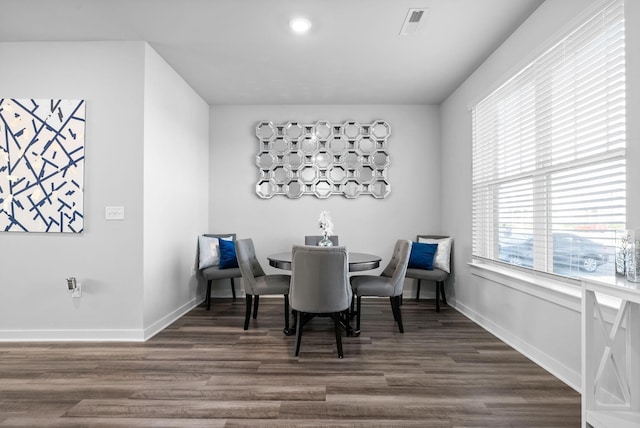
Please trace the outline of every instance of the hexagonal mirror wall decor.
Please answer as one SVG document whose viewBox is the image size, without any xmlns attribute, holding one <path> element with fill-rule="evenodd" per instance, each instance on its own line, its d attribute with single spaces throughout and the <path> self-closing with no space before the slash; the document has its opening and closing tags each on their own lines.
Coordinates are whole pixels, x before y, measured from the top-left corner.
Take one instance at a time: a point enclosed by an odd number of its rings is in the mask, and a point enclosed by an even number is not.
<svg viewBox="0 0 640 428">
<path fill-rule="evenodd" d="M 338 195 L 351 199 L 364 195 L 368 195 L 376 198 L 384 198 L 389 195 L 391 189 L 387 175 L 387 169 L 390 164 L 390 158 L 387 141 L 391 134 L 391 128 L 387 122 L 380 120 L 367 124 L 354 121 L 346 121 L 332 124 L 324 119 L 316 122 L 307 124 L 293 121 L 277 124 L 267 121 L 261 121 L 256 125 L 255 134 L 258 140 L 259 148 L 256 158 L 256 164 L 258 168 L 258 180 L 256 184 L 256 193 L 261 198 L 267 199 L 279 194 L 294 199 L 307 195 L 323 198 Z"/>
</svg>

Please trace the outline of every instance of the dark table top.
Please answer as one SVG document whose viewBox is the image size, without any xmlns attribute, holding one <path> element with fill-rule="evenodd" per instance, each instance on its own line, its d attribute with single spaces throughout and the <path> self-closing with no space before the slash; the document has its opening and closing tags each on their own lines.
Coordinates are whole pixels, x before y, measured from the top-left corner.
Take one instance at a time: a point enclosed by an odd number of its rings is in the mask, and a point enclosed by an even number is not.
<svg viewBox="0 0 640 428">
<path fill-rule="evenodd" d="M 370 254 L 354 252 L 348 252 L 349 270 L 351 272 L 364 271 L 378 268 L 380 265 L 381 258 L 378 256 Z M 287 270 L 291 270 L 292 252 L 284 252 L 271 255 L 267 257 L 270 266 L 281 269 Z"/>
</svg>

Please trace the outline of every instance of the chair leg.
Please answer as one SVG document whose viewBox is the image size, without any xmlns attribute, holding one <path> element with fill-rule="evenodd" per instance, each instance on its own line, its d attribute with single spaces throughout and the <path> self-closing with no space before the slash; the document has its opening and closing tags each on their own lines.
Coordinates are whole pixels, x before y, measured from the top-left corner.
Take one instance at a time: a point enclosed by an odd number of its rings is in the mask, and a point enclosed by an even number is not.
<svg viewBox="0 0 640 428">
<path fill-rule="evenodd" d="M 340 312 L 341 321 L 343 322 L 345 331 L 347 336 L 351 337 L 354 333 L 354 331 L 350 324 L 351 310 L 350 308 L 349 308 L 341 313 Z"/>
<path fill-rule="evenodd" d="M 292 326 L 288 327 L 286 327 L 283 331 L 283 333 L 287 336 L 291 336 L 295 334 L 296 333 L 297 317 L 297 311 L 293 310 L 290 310 L 290 312 L 293 316 L 293 321 Z M 285 322 L 287 323 L 289 322 L 288 318 Z M 288 301 L 287 304 L 288 306 Z"/>
<path fill-rule="evenodd" d="M 438 283 L 436 283 L 436 312 L 440 312 L 440 288 Z"/>
<path fill-rule="evenodd" d="M 303 313 L 298 311 L 296 313 L 296 336 L 295 351 L 294 355 L 299 356 L 300 347 L 301 343 L 302 329 L 303 329 L 302 325 L 302 321 Z"/>
<path fill-rule="evenodd" d="M 355 294 L 352 294 L 352 297 L 350 305 L 349 315 L 351 318 L 352 320 L 355 315 Z"/>
<path fill-rule="evenodd" d="M 420 302 L 420 293 L 421 283 L 421 279 L 418 279 L 418 284 L 416 297 L 416 301 Z"/>
<path fill-rule="evenodd" d="M 246 294 L 246 308 L 245 315 L 244 330 L 248 330 L 251 311 L 252 302 L 252 298 L 253 296 L 249 294 Z"/>
<path fill-rule="evenodd" d="M 389 297 L 390 302 L 392 310 L 392 313 L 395 321 L 397 322 L 397 312 L 395 302 L 395 297 Z"/>
<path fill-rule="evenodd" d="M 289 335 L 290 334 L 289 313 L 289 303 L 288 294 L 284 294 L 284 311 L 285 323 L 285 327 L 283 331 L 285 335 Z"/>
<path fill-rule="evenodd" d="M 396 296 L 395 298 L 396 316 L 396 321 L 397 321 L 400 333 L 404 333 L 404 331 L 401 314 L 400 301 L 400 296 Z"/>
<path fill-rule="evenodd" d="M 236 296 L 235 285 L 234 278 L 230 278 L 231 284 L 231 289 L 234 303 L 236 300 Z"/>
<path fill-rule="evenodd" d="M 211 296 L 212 280 L 208 280 L 207 283 L 207 292 L 206 296 L 207 306 L 207 310 L 210 310 L 211 304 Z"/>
<path fill-rule="evenodd" d="M 343 358 L 343 352 L 341 336 L 340 316 L 338 313 L 334 313 L 333 312 L 332 317 L 334 321 L 334 326 L 335 330 L 336 340 L 338 355 L 339 358 Z"/>
<path fill-rule="evenodd" d="M 253 319 L 257 319 L 258 308 L 259 304 L 259 295 L 256 295 L 255 297 L 255 301 L 253 311 Z"/>
<path fill-rule="evenodd" d="M 439 284 L 440 287 L 442 300 L 445 305 L 447 305 L 447 304 L 444 287 L 444 281 L 440 281 Z"/>
<path fill-rule="evenodd" d="M 362 297 L 361 296 L 357 296 L 356 303 L 356 329 L 354 333 L 355 336 L 358 336 L 360 334 L 361 316 L 361 301 Z"/>
</svg>

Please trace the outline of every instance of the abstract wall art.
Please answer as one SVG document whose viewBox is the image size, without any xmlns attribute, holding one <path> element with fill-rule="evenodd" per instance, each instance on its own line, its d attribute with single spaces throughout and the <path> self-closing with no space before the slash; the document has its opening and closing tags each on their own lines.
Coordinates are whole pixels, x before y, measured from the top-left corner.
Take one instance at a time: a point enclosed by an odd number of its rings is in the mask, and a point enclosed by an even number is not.
<svg viewBox="0 0 640 428">
<path fill-rule="evenodd" d="M 391 133 L 391 129 L 388 123 L 380 119 L 371 123 L 362 124 L 355 121 L 347 121 L 343 123 L 330 123 L 326 121 L 305 124 L 296 122 L 277 124 L 267 121 L 259 122 L 256 126 L 256 135 L 260 147 L 256 159 L 259 175 L 256 192 L 259 197 L 267 199 L 277 195 L 283 195 L 295 199 L 305 195 L 312 195 L 318 198 L 327 198 L 333 195 L 339 195 L 351 199 L 363 195 L 369 195 L 375 198 L 386 198 L 390 193 L 390 185 L 387 175 L 387 168 L 390 163 L 388 148 L 388 139 Z"/>
<path fill-rule="evenodd" d="M 0 98 L 0 232 L 51 232 L 82 233 L 84 228 L 83 202 L 85 133 L 85 100 L 37 99 L 16 99 Z"/>
</svg>

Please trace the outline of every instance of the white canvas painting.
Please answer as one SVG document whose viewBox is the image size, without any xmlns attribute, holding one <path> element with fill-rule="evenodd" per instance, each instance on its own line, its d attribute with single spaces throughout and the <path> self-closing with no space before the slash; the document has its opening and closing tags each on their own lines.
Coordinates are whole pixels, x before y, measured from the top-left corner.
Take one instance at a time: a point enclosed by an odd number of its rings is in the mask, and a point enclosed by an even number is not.
<svg viewBox="0 0 640 428">
<path fill-rule="evenodd" d="M 53 232 L 82 233 L 84 225 L 83 204 L 85 126 L 85 100 L 33 99 L 5 99 L 0 99 L 0 232 Z"/>
</svg>

